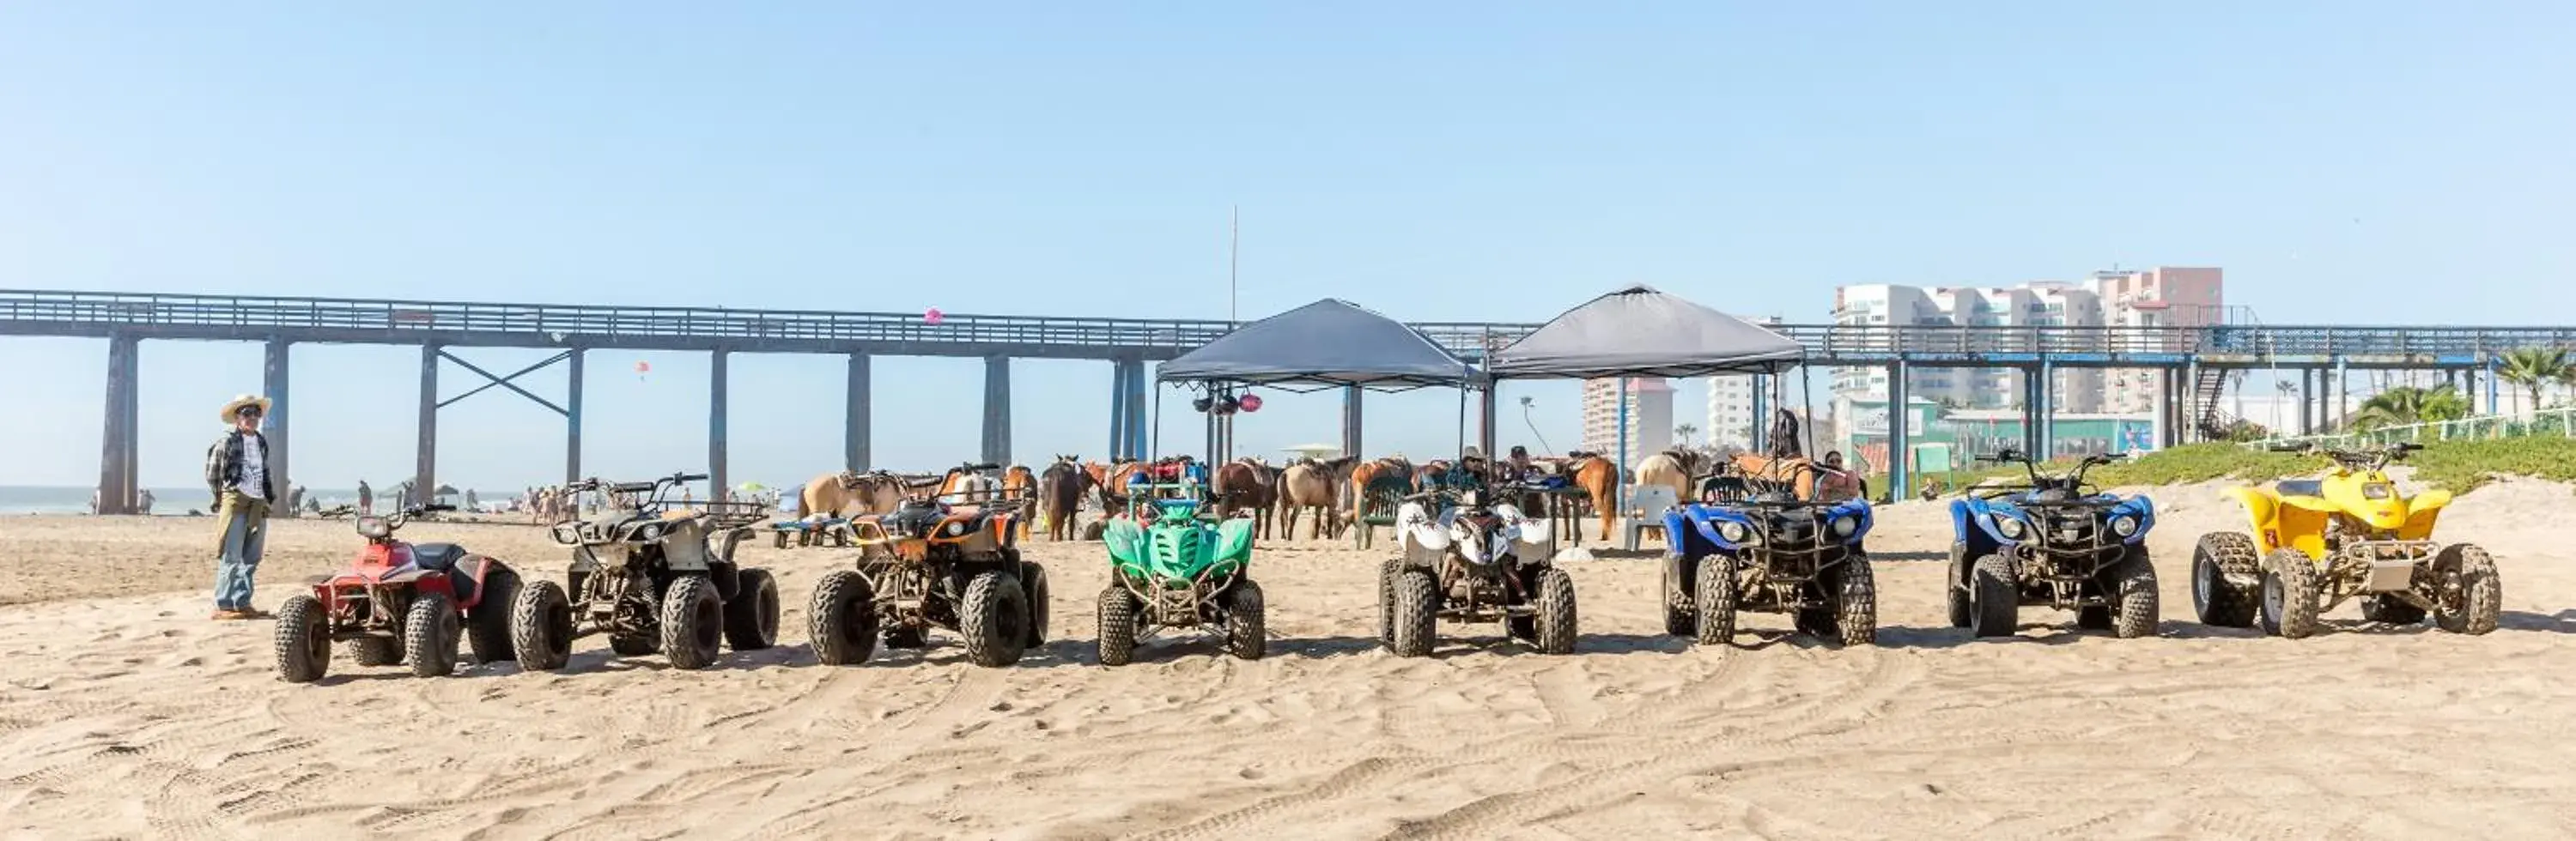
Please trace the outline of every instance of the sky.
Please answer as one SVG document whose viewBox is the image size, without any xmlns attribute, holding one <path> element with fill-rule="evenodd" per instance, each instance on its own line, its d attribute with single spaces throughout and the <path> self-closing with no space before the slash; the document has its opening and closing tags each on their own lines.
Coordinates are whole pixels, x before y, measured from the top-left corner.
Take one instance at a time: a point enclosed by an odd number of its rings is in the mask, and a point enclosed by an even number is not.
<svg viewBox="0 0 2576 841">
<path fill-rule="evenodd" d="M 1228 209 L 1241 208 L 1239 314 L 1249 320 L 1334 296 L 1407 320 L 1542 320 L 1620 285 L 1643 282 L 1737 314 L 1826 322 L 1838 284 L 2001 285 L 2149 265 L 2223 266 L 2230 299 L 2270 323 L 2545 325 L 2576 304 L 2564 196 L 2576 191 L 2576 111 L 2564 106 L 2576 5 L 2405 2 L 1836 4 L 1244 3 L 461 3 L 433 5 L 89 2 L 0 4 L 0 288 L 1210 318 L 1228 315 Z M 317 488 L 390 483 L 411 472 L 417 349 L 303 344 L 293 352 L 295 478 Z M 0 338 L 1 435 L 22 443 L 0 464 L 0 484 L 94 485 L 104 404 L 104 341 Z M 634 476 L 704 468 L 707 393 L 703 355 L 593 353 L 585 472 Z M 729 466 L 735 480 L 789 484 L 840 465 L 840 364 L 832 357 L 735 356 Z M 148 342 L 142 347 L 143 483 L 191 485 L 225 398 L 260 387 L 256 344 Z M 980 361 L 881 358 L 875 367 L 878 466 L 930 469 L 976 454 Z M 563 427 L 553 413 L 495 388 L 441 414 L 441 479 L 507 489 L 561 478 Z M 1015 460 L 1105 454 L 1111 376 L 1107 363 L 1020 361 L 1013 371 Z M 1455 451 L 1455 392 L 1370 397 L 1370 451 Z M 1279 394 L 1237 426 L 1238 452 L 1338 439 L 1338 397 Z M 1566 449 L 1579 435 L 1574 384 L 1509 385 L 1503 443 Z M 1195 447 L 1183 394 L 1164 403 L 1166 452 Z M 480 350 L 469 361 L 514 370 L 542 352 Z M 1683 385 L 1677 419 L 1699 417 L 1705 389 Z M 562 374 L 543 372 L 528 386 L 559 399 Z M 451 364 L 447 395 L 476 384 Z"/>
</svg>

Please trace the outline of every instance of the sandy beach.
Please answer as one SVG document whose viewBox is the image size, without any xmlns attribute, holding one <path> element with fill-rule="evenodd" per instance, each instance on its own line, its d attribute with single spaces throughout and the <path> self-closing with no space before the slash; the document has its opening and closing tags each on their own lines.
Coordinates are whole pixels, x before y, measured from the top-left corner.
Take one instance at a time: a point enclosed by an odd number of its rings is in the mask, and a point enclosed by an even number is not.
<svg viewBox="0 0 2576 841">
<path fill-rule="evenodd" d="M 1330 541 L 1265 544 L 1254 567 L 1270 596 L 1271 657 L 1242 663 L 1197 640 L 1153 642 L 1129 668 L 1094 663 L 1092 614 L 1105 567 L 1098 544 L 1037 545 L 1054 581 L 1053 641 L 1012 669 L 978 669 L 942 634 L 928 652 L 883 652 L 864 667 L 818 667 L 804 640 L 804 600 L 821 573 L 848 564 L 849 550 L 750 548 L 747 562 L 775 570 L 786 607 L 779 646 L 687 673 L 583 639 L 568 674 L 528 674 L 496 664 L 429 681 L 335 657 L 322 684 L 288 685 L 276 678 L 270 622 L 210 622 L 207 519 L 0 517 L 0 829 L 13 837 L 844 838 L 1673 838 L 2270 838 L 2565 837 L 2576 833 L 2576 682 L 2575 550 L 2556 527 L 2576 506 L 2567 486 L 2508 481 L 2467 494 L 2444 516 L 2442 535 L 2487 546 L 2501 562 L 2506 613 L 2501 629 L 2482 638 L 2365 624 L 2347 603 L 2317 639 L 2281 640 L 2193 623 L 2187 572 L 2194 537 L 2242 523 L 2213 485 L 2156 489 L 2163 625 L 2151 640 L 2073 633 L 2070 614 L 2026 609 L 2019 637 L 1978 642 L 1944 621 L 1940 576 L 1950 527 L 1942 503 L 1886 506 L 1870 542 L 1879 565 L 1879 644 L 1850 650 L 1785 637 L 1787 617 L 1754 614 L 1735 648 L 1708 650 L 1661 635 L 1652 558 L 1610 557 L 1574 564 L 1583 630 L 1575 656 L 1545 657 L 1502 642 L 1498 628 L 1448 625 L 1435 657 L 1398 660 L 1373 643 L 1375 554 Z M 358 542 L 346 520 L 277 523 L 255 601 L 273 611 L 305 576 L 338 567 Z M 453 541 L 557 577 L 564 554 L 528 525 L 422 523 L 404 537 Z"/>
</svg>

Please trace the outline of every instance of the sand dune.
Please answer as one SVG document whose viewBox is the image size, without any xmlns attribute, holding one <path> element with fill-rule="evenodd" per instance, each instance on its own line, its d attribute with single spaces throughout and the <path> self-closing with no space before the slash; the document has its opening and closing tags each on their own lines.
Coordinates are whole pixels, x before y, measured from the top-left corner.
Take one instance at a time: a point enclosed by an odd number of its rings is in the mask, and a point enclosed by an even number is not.
<svg viewBox="0 0 2576 841">
<path fill-rule="evenodd" d="M 2484 638 L 2364 625 L 2347 604 L 2326 636 L 2290 642 L 2192 623 L 2186 573 L 2192 537 L 2233 523 L 2234 510 L 2208 486 L 2157 489 L 2164 625 L 2158 638 L 2125 641 L 2067 631 L 2072 616 L 2028 609 L 2020 637 L 1978 642 L 1945 623 L 1939 577 L 1949 524 L 1939 504 L 1908 503 L 1880 509 L 1880 644 L 1850 651 L 1785 637 L 1786 617 L 1755 615 L 1736 649 L 1702 650 L 1662 636 L 1651 560 L 1619 557 L 1576 565 L 1584 634 L 1573 657 L 1543 657 L 1501 642 L 1498 628 L 1453 626 L 1433 658 L 1397 660 L 1374 646 L 1374 556 L 1332 542 L 1267 546 L 1255 564 L 1270 599 L 1271 657 L 1247 664 L 1196 641 L 1154 643 L 1128 668 L 1093 663 L 1090 620 L 1104 565 L 1096 545 L 1040 546 L 1054 581 L 1054 641 L 1013 669 L 964 665 L 953 642 L 841 669 L 816 666 L 802 634 L 806 593 L 845 550 L 753 548 L 752 562 L 775 569 L 787 604 L 781 646 L 684 673 L 583 640 L 570 674 L 523 674 L 507 664 L 428 681 L 336 657 L 322 685 L 291 686 L 276 680 L 269 623 L 208 622 L 206 520 L 0 519 L 0 829 L 36 837 L 956 837 L 979 838 L 1445 837 L 1472 838 L 2565 837 L 2576 833 L 2575 745 L 2576 581 L 2560 523 L 2576 505 L 2567 487 L 2513 481 L 2470 494 L 2447 517 L 2444 533 L 2488 545 L 2503 566 L 2505 626 Z M 345 523 L 287 522 L 274 533 L 257 603 L 273 610 L 300 577 L 336 566 L 356 542 Z M 420 523 L 406 537 L 456 541 L 556 575 L 562 554 L 531 527 Z"/>
</svg>

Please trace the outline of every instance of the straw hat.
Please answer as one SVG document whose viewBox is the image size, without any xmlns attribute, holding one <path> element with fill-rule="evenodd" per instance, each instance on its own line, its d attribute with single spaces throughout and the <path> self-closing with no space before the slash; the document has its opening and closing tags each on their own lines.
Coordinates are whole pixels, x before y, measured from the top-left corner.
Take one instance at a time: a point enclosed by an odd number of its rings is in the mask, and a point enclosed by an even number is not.
<svg viewBox="0 0 2576 841">
<path fill-rule="evenodd" d="M 267 415 L 272 402 L 269 398 L 249 394 L 243 394 L 234 398 L 223 406 L 219 413 L 220 420 L 228 425 L 237 423 L 238 412 L 245 407 L 256 407 L 263 416 Z"/>
</svg>

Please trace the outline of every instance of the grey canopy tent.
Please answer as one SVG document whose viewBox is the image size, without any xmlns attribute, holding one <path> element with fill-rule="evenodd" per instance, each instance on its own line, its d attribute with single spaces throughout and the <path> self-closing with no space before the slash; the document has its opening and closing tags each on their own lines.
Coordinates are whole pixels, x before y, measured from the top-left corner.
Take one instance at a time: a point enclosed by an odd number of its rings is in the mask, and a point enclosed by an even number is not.
<svg viewBox="0 0 2576 841">
<path fill-rule="evenodd" d="M 1474 367 L 1418 331 L 1393 319 L 1339 299 L 1325 299 L 1241 326 L 1158 367 L 1157 381 L 1196 383 L 1214 395 L 1227 395 L 1233 385 L 1256 385 L 1294 392 L 1341 388 L 1392 391 L 1429 387 L 1462 387 L 1474 380 Z M 1227 447 L 1230 430 L 1210 417 L 1209 459 L 1214 462 Z M 1354 445 L 1346 428 L 1346 449 Z M 1160 428 L 1157 398 L 1156 438 Z"/>
<path fill-rule="evenodd" d="M 1695 377 L 1726 374 L 1776 374 L 1803 363 L 1805 349 L 1799 342 L 1733 316 L 1642 284 L 1603 295 L 1562 313 L 1525 336 L 1489 355 L 1483 370 L 1490 379 L 1587 379 L 1621 377 Z M 1493 387 L 1487 384 L 1483 449 L 1492 451 Z M 1621 445 L 1617 456 L 1621 477 L 1627 475 L 1625 400 L 1620 402 Z"/>
<path fill-rule="evenodd" d="M 1238 383 L 1274 387 L 1292 391 L 1348 386 L 1387 390 L 1459 385 L 1472 375 L 1472 366 L 1416 330 L 1400 322 L 1342 300 L 1325 299 L 1242 326 L 1159 367 L 1158 380 Z"/>
</svg>

